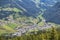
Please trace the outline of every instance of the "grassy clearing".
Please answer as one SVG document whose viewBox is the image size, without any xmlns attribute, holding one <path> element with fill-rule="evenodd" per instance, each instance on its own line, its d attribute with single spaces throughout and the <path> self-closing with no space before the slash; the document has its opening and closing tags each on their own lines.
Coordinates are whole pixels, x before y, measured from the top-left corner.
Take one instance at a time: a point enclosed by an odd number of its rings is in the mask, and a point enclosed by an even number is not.
<svg viewBox="0 0 60 40">
<path fill-rule="evenodd" d="M 3 27 L 0 26 L 0 35 L 6 33 L 12 33 L 16 32 L 14 29 L 6 25 L 1 26 Z"/>
<path fill-rule="evenodd" d="M 8 23 L 7 26 L 13 29 L 18 25 L 14 23 Z"/>
<path fill-rule="evenodd" d="M 12 28 L 6 25 L 3 25 L 3 28 L 11 32 L 15 32 L 16 31 Z"/>
<path fill-rule="evenodd" d="M 6 11 L 13 11 L 19 13 L 17 12 L 21 12 L 23 11 L 17 8 L 13 8 L 7 7 L 9 8 L 0 8 L 0 12 L 1 10 Z"/>
<path fill-rule="evenodd" d="M 44 26 L 44 22 L 40 21 L 42 22 L 38 23 L 38 26 Z"/>
</svg>

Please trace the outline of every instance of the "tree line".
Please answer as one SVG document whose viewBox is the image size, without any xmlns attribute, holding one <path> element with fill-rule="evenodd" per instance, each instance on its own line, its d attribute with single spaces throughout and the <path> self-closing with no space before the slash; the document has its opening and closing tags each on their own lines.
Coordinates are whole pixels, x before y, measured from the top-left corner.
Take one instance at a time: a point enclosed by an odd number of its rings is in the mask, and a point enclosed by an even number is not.
<svg viewBox="0 0 60 40">
<path fill-rule="evenodd" d="M 11 37 L 6 37 L 0 36 L 0 40 L 60 40 L 60 36 L 59 32 L 56 28 L 52 27 L 52 28 L 47 30 L 43 30 L 39 32 L 35 33 L 37 34 L 33 33 L 32 35 L 32 33 L 27 35 L 18 36 L 10 38 Z"/>
</svg>

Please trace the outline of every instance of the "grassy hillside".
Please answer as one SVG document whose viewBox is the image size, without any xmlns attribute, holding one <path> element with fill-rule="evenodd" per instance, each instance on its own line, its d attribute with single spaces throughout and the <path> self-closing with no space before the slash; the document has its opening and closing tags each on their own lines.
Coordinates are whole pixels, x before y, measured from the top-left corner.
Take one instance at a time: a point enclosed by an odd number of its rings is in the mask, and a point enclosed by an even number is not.
<svg viewBox="0 0 60 40">
<path fill-rule="evenodd" d="M 42 20 L 43 18 L 42 15 L 39 15 L 37 18 L 33 18 L 32 16 L 28 17 L 24 15 L 21 15 L 19 12 L 24 12 L 21 10 L 17 8 L 0 8 L 0 10 L 2 10 L 2 11 L 8 11 L 8 14 L 9 12 L 12 12 L 12 14 L 9 15 L 9 16 L 5 17 L 4 18 L 0 19 L 2 24 L 1 25 L 3 25 L 2 28 L 0 30 L 1 33 L 0 34 L 4 34 L 4 33 L 13 33 L 17 31 L 14 29 L 18 27 L 26 27 L 34 24 L 38 24 L 38 26 L 43 26 L 44 25 L 44 22 Z M 0 13 L 2 15 L 3 14 L 4 15 L 4 13 Z M 4 31 L 4 32 L 1 32 Z M 2 29 L 2 28 L 4 28 Z M 4 29 L 4 30 L 3 30 Z"/>
<path fill-rule="evenodd" d="M 6 33 L 13 33 L 17 31 L 14 29 L 17 25 L 17 24 L 12 22 L 12 23 L 10 22 L 13 20 L 14 21 L 14 19 L 12 19 L 13 17 L 12 16 L 13 14 L 10 15 L 8 16 L 6 15 L 5 14 L 4 12 L 2 13 L 0 12 L 1 17 L 2 19 L 0 19 L 0 35 Z M 21 10 L 17 8 L 8 8 L 10 7 L 6 8 L 1 8 L 0 6 L 0 11 L 3 10 L 1 11 L 7 11 L 9 14 L 9 12 L 13 12 L 17 13 L 21 12 Z M 7 17 L 11 16 L 10 17 L 11 20 L 9 20 L 9 18 L 3 18 L 2 18 L 4 15 L 7 16 Z"/>
</svg>

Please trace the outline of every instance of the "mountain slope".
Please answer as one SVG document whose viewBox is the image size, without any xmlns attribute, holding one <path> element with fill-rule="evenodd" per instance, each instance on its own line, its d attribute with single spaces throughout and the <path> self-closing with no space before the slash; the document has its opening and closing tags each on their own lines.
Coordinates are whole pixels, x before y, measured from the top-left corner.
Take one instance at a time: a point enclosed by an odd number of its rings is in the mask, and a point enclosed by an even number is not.
<svg viewBox="0 0 60 40">
<path fill-rule="evenodd" d="M 0 27 L 1 31 L 0 32 L 4 33 L 2 31 L 5 31 L 5 32 L 12 32 L 12 33 L 15 32 L 16 30 L 14 30 L 18 28 L 17 32 L 19 30 L 20 31 L 19 29 L 21 29 L 21 26 L 23 31 L 23 28 L 28 27 L 31 29 L 34 28 L 35 29 L 35 27 L 39 26 L 38 27 L 43 27 L 44 26 L 44 29 L 46 26 L 45 22 L 41 14 L 42 14 L 42 12 L 44 11 L 44 9 L 47 9 L 53 6 L 49 6 L 49 5 L 54 5 L 55 4 L 55 2 L 49 1 L 46 0 L 44 1 L 44 0 L 29 0 L 29 1 L 28 0 L 0 0 L 0 20 L 1 22 L 0 22 L 0 25 L 3 25 L 3 26 L 0 26 L 1 28 Z M 37 25 L 37 26 L 34 26 Z M 3 23 L 1 24 L 1 23 Z M 33 27 L 31 28 L 31 27 Z M 43 21 L 42 21 L 43 20 Z M 3 22 L 2 22 L 3 21 Z M 43 29 L 43 28 L 42 29 Z"/>
<path fill-rule="evenodd" d="M 28 0 L 30 1 L 26 0 L 1 0 L 0 3 L 0 7 L 2 11 L 0 11 L 0 14 L 2 14 L 2 13 L 8 15 L 15 13 L 16 12 L 11 11 L 13 12 L 9 11 L 3 11 L 2 8 L 13 8 L 11 9 L 15 8 L 19 10 L 20 10 L 24 11 L 22 13 L 20 12 L 18 13 L 23 15 L 36 17 L 41 13 L 42 9 L 41 11 L 42 8 L 43 10 L 46 9 L 50 8 L 51 6 L 48 5 L 53 5 L 58 1 L 53 0 L 55 1 L 42 0 Z M 4 15 L 6 18 L 7 16 Z M 9 12 L 8 13 L 8 14 L 5 13 Z M 2 15 L 0 15 L 1 17 Z"/>
<path fill-rule="evenodd" d="M 50 8 L 46 11 L 45 12 L 43 15 L 47 22 L 51 22 L 55 23 L 60 24 L 60 2 L 58 2 L 51 8 Z"/>
</svg>

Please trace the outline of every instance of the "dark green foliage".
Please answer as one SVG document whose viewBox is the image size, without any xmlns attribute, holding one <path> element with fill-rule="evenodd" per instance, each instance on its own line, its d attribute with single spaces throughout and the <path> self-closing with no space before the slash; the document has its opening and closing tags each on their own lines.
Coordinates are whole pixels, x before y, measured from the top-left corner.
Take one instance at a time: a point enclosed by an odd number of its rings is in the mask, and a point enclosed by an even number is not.
<svg viewBox="0 0 60 40">
<path fill-rule="evenodd" d="M 57 35 L 58 37 L 56 29 L 52 26 L 51 33 L 50 31 L 51 35 L 50 33 L 51 37 L 50 39 L 53 40 L 58 40 L 58 39 Z"/>
<path fill-rule="evenodd" d="M 0 36 L 0 40 L 60 40 L 60 36 L 59 31 L 58 31 L 53 27 L 49 30 L 51 31 L 46 31 L 46 29 L 44 33 L 44 31 L 40 32 L 37 32 L 37 34 L 31 34 L 19 36 L 10 38 L 11 37 L 5 37 L 7 36 L 3 37 L 5 36 Z"/>
</svg>

